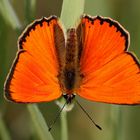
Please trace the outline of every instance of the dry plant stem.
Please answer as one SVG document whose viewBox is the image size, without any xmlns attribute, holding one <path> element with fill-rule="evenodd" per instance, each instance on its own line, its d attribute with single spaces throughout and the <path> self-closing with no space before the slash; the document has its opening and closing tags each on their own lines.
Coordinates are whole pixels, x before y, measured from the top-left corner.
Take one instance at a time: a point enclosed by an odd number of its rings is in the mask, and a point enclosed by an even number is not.
<svg viewBox="0 0 140 140">
<path fill-rule="evenodd" d="M 67 120 L 67 112 L 63 110 L 61 114 L 61 140 L 68 140 L 68 133 Z"/>
<path fill-rule="evenodd" d="M 41 140 L 45 140 L 45 139 L 49 140 L 53 140 L 53 138 L 51 134 L 48 130 L 48 126 L 47 126 L 44 118 L 43 117 L 43 116 L 37 106 L 38 105 L 32 104 L 30 104 L 27 106 L 32 118 L 32 120 L 35 126 L 36 130 L 36 131 L 38 134 Z"/>
<path fill-rule="evenodd" d="M 76 23 L 79 22 L 80 17 L 83 13 L 84 12 L 84 8 L 85 0 L 63 0 L 62 8 L 61 13 L 61 17 L 60 15 L 61 20 L 65 27 L 67 29 L 71 27 L 75 27 Z"/>
<path fill-rule="evenodd" d="M 62 22 L 63 23 L 65 28 L 67 29 L 71 27 L 75 27 L 76 23 L 81 18 L 79 17 L 83 14 L 84 10 L 84 2 L 85 4 L 84 0 L 63 0 L 62 9 L 60 18 Z M 67 120 L 67 113 L 66 111 L 62 111 L 61 116 L 61 140 L 68 140 L 68 135 Z"/>
</svg>

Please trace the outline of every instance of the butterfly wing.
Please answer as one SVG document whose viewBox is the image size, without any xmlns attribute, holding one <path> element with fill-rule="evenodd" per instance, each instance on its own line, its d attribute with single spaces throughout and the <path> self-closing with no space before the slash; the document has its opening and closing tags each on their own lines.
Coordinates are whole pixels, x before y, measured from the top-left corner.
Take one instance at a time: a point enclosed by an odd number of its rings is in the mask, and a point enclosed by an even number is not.
<svg viewBox="0 0 140 140">
<path fill-rule="evenodd" d="M 81 73 L 83 77 L 80 88 L 77 90 L 77 94 L 89 100 L 102 102 L 118 104 L 140 104 L 140 69 L 139 64 L 133 54 L 127 51 L 129 42 L 129 34 L 122 28 L 120 24 L 113 20 L 108 18 L 104 18 L 99 16 L 93 18 L 88 16 L 84 16 L 81 20 L 81 22 L 77 29 L 77 32 L 82 34 L 81 38 L 79 39 L 80 45 L 81 54 L 80 61 Z"/>
<path fill-rule="evenodd" d="M 59 74 L 59 64 L 58 60 L 57 47 L 56 43 L 60 43 L 54 38 L 57 38 L 58 33 L 56 32 L 60 31 L 59 35 L 61 35 L 63 39 L 63 40 L 61 39 L 63 45 L 64 42 L 64 37 L 63 32 L 56 17 L 53 16 L 49 18 L 43 18 L 39 20 L 37 20 L 26 28 L 22 35 L 20 37 L 18 42 L 19 48 L 18 52 L 12 67 L 5 83 L 5 95 L 8 100 L 12 100 L 12 101 L 25 103 L 28 102 L 35 102 L 50 101 L 55 99 L 61 96 L 61 92 L 59 84 L 59 81 L 57 77 Z"/>
</svg>

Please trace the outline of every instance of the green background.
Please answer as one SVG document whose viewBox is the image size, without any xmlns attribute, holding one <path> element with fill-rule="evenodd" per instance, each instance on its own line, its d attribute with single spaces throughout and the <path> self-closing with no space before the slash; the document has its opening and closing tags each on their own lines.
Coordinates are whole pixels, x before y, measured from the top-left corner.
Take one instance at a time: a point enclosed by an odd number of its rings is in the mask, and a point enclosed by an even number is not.
<svg viewBox="0 0 140 140">
<path fill-rule="evenodd" d="M 3 87 L 6 76 L 11 66 L 12 62 L 15 57 L 17 50 L 17 41 L 18 37 L 23 29 L 32 21 L 37 18 L 41 18 L 43 16 L 57 15 L 59 17 L 60 15 L 63 1 L 59 0 L 19 0 L 15 0 L 9 1 L 14 10 L 20 22 L 20 23 L 16 22 L 15 23 L 13 18 L 10 23 L 5 16 L 10 15 L 2 6 L 3 0 L 0 0 L 0 94 L 0 124 L 0 139 L 5 140 L 38 140 L 39 136 L 37 135 L 36 130 L 32 121 L 28 110 L 25 104 L 16 104 L 8 102 L 4 99 L 3 94 Z M 113 105 L 101 103 L 96 103 L 85 100 L 79 98 L 80 102 L 90 115 L 103 129 L 102 131 L 99 131 L 91 122 L 87 117 L 80 109 L 76 104 L 72 111 L 68 112 L 68 130 L 69 140 L 135 140 L 140 140 L 140 106 L 123 106 Z M 85 8 L 84 13 L 89 14 L 93 16 L 97 15 L 101 15 L 106 17 L 110 17 L 120 22 L 123 27 L 129 31 L 130 35 L 130 43 L 131 41 L 130 50 L 133 51 L 139 59 L 140 57 L 140 1 L 138 0 L 85 0 Z M 56 102 L 51 102 L 47 103 L 39 103 L 38 105 L 47 123 L 47 124 L 51 124 L 52 120 L 56 115 L 59 109 L 55 103 Z M 60 140 L 60 120 L 58 120 L 51 132 L 55 140 Z M 16 29 L 16 24 L 21 28 Z M 30 6 L 34 7 L 31 10 Z M 72 7 L 70 12 L 73 12 Z M 7 2 L 6 5 L 9 9 Z M 3 135 L 7 135 L 4 137 Z"/>
</svg>

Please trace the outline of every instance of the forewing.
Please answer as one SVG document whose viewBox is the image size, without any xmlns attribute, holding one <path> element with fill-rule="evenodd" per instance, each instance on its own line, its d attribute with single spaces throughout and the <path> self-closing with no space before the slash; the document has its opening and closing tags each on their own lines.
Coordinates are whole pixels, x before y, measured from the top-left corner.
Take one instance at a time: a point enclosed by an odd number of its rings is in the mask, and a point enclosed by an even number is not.
<svg viewBox="0 0 140 140">
<path fill-rule="evenodd" d="M 6 81 L 5 86 L 5 95 L 7 99 L 17 102 L 35 102 L 50 101 L 56 99 L 62 95 L 61 90 L 59 85 L 59 81 L 57 77 L 59 74 L 59 65 L 57 48 L 56 48 L 58 41 L 56 41 L 56 29 L 54 28 L 60 28 L 59 30 L 61 33 L 63 39 L 64 37 L 63 32 L 61 28 L 58 19 L 53 16 L 49 18 L 43 18 L 39 20 L 37 20 L 26 28 L 22 35 L 20 37 L 18 42 L 19 48 L 18 52 L 12 67 Z"/>
<path fill-rule="evenodd" d="M 128 45 L 129 41 L 129 37 L 127 32 L 115 21 L 108 18 L 99 17 L 99 16 L 93 18 L 88 16 L 84 16 L 81 21 L 81 23 L 78 28 L 82 35 L 81 40 L 82 48 L 81 46 L 82 52 L 80 58 L 81 73 L 83 77 L 80 88 L 77 91 L 78 94 L 83 97 L 90 100 L 95 101 L 110 103 L 119 104 L 140 104 L 140 70 L 139 65 L 135 57 L 132 53 L 127 52 Z"/>
</svg>

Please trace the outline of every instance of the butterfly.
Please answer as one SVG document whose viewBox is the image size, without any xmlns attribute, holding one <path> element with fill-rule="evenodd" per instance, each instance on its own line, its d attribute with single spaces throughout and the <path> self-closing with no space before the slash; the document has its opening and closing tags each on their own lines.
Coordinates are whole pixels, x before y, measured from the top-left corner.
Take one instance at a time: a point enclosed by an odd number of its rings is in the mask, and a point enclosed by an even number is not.
<svg viewBox="0 0 140 140">
<path fill-rule="evenodd" d="M 71 28 L 65 31 L 60 21 L 55 15 L 48 18 L 44 17 L 31 23 L 24 31 L 19 38 L 18 43 L 18 52 L 6 80 L 4 88 L 6 98 L 11 101 L 19 103 L 29 103 L 46 102 L 58 99 L 60 97 L 64 97 L 68 104 L 78 95 L 88 100 L 114 104 L 140 104 L 140 65 L 134 54 L 128 51 L 129 43 L 129 33 L 116 21 L 109 18 L 98 16 L 92 17 L 88 15 L 83 15 L 80 19 L 79 23 L 75 28 Z"/>
</svg>

